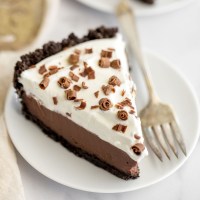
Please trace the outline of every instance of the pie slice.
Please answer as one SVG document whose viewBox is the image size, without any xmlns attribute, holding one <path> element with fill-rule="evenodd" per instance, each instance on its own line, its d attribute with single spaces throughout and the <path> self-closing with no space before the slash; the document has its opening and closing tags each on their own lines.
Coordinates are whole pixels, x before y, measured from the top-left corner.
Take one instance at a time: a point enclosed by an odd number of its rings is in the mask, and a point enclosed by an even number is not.
<svg viewBox="0 0 200 200">
<path fill-rule="evenodd" d="M 59 142 L 70 151 L 79 156 L 123 179 L 130 179 L 137 178 L 139 174 L 138 162 L 148 154 L 143 142 L 140 120 L 137 115 L 135 101 L 136 87 L 129 74 L 129 68 L 125 51 L 125 45 L 116 28 L 110 28 L 100 27 L 94 30 L 90 30 L 86 36 L 79 38 L 72 34 L 66 39 L 59 43 L 51 42 L 44 45 L 42 49 L 38 49 L 21 57 L 21 61 L 17 62 L 14 75 L 14 86 L 21 100 L 23 108 L 23 114 L 29 119 L 36 123 L 43 131 L 47 135 L 54 140 Z"/>
</svg>

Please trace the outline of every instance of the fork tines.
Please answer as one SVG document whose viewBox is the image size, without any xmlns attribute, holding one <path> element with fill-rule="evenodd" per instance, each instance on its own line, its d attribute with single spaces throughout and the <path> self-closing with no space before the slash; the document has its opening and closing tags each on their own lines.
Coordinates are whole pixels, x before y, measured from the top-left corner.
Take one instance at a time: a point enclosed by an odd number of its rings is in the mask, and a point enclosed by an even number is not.
<svg viewBox="0 0 200 200">
<path fill-rule="evenodd" d="M 182 136 L 179 128 L 175 120 L 168 123 L 164 123 L 162 124 L 145 127 L 143 127 L 143 131 L 146 138 L 151 148 L 158 158 L 162 161 L 163 161 L 161 150 L 162 149 L 169 160 L 170 160 L 170 148 L 173 152 L 174 154 L 178 159 L 178 152 L 176 146 L 176 142 L 177 142 L 185 156 L 187 155 L 186 151 L 186 147 Z"/>
</svg>

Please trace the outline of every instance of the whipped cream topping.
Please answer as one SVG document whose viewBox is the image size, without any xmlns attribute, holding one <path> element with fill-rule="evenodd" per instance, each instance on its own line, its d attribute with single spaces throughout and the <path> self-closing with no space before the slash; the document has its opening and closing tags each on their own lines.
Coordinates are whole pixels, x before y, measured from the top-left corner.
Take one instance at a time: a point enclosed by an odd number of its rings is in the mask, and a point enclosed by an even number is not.
<svg viewBox="0 0 200 200">
<path fill-rule="evenodd" d="M 92 133 L 96 135 L 103 140 L 111 144 L 125 152 L 134 160 L 138 162 L 148 154 L 146 147 L 140 155 L 136 155 L 133 151 L 132 147 L 138 143 L 143 143 L 140 119 L 137 116 L 137 112 L 135 102 L 135 94 L 136 88 L 134 83 L 131 79 L 129 75 L 127 58 L 125 52 L 125 44 L 119 34 L 114 38 L 93 40 L 71 47 L 41 61 L 33 68 L 23 71 L 19 80 L 23 87 L 27 95 L 31 95 L 33 97 L 41 104 L 50 110 L 61 114 Z M 58 83 L 58 80 L 62 77 L 69 77 L 70 67 L 72 66 L 68 61 L 69 56 L 74 53 L 77 49 L 80 50 L 79 67 L 75 68 L 72 72 L 79 77 L 78 83 L 72 80 L 69 89 L 73 89 L 74 84 L 81 87 L 83 81 L 88 88 L 89 89 L 82 89 L 77 92 L 77 99 L 83 99 L 86 103 L 86 107 L 81 110 L 76 109 L 81 103 L 72 101 L 66 99 L 65 89 L 61 88 Z M 120 59 L 121 65 L 121 69 L 107 68 L 101 68 L 99 65 L 99 61 L 102 50 L 107 50 L 110 49 L 114 49 L 113 51 L 111 60 Z M 41 89 L 39 85 L 43 79 L 43 75 L 39 74 L 39 70 L 43 64 L 48 71 L 48 67 L 55 66 L 61 68 L 58 72 L 50 76 L 49 77 L 49 83 L 45 90 Z M 126 106 L 122 109 L 128 112 L 128 120 L 121 120 L 117 115 L 119 109 L 113 105 L 125 100 L 125 98 L 130 99 L 135 112 L 134 114 L 129 114 L 131 107 Z M 117 76 L 121 82 L 120 86 L 115 86 L 115 92 L 111 92 L 107 97 L 102 90 L 102 85 L 107 85 L 111 76 Z M 111 101 L 113 106 L 109 110 L 105 111 L 98 108 L 91 110 L 91 106 L 99 105 L 99 100 L 103 98 L 107 98 Z M 95 79 L 88 79 L 88 77 L 83 77 L 78 74 L 84 70 L 84 61 L 95 71 Z M 124 132 L 113 130 L 113 126 L 120 124 L 127 127 Z M 92 53 L 86 53 L 85 50 L 92 48 Z M 95 91 L 99 91 L 98 97 L 95 97 Z M 53 97 L 56 97 L 57 105 L 54 101 Z M 137 133 L 137 137 L 133 136 Z"/>
</svg>

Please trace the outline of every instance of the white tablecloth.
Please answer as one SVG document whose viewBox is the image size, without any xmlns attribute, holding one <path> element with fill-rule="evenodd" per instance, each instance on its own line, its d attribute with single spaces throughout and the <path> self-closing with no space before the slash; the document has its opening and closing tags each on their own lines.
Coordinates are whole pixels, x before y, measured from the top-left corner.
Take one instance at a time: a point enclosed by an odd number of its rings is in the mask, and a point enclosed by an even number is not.
<svg viewBox="0 0 200 200">
<path fill-rule="evenodd" d="M 199 184 L 200 176 L 200 161 L 199 157 L 200 153 L 200 144 L 198 143 L 192 155 L 182 167 L 175 173 L 166 179 L 152 186 L 136 191 L 119 194 L 98 194 L 85 192 L 72 189 L 59 184 L 47 178 L 39 173 L 34 169 L 18 154 L 17 155 L 19 165 L 25 190 L 25 193 L 27 200 L 67 200 L 79 199 L 83 200 L 87 199 L 110 200 L 114 199 L 119 200 L 139 200 L 143 199 L 166 200 L 178 200 L 176 199 L 186 200 L 190 199 L 195 200 L 200 200 L 200 194 Z M 200 11 L 200 1 L 197 0 L 196 2 L 178 11 L 162 15 L 158 15 L 151 17 L 142 17 L 138 19 L 138 25 L 143 46 L 158 53 L 166 58 L 176 66 L 189 80 L 197 91 L 198 97 L 200 97 Z M 61 7 L 57 17 L 57 21 L 52 32 L 48 34 L 46 41 L 50 40 L 59 40 L 65 37 L 72 31 L 76 32 L 80 36 L 85 33 L 88 28 L 93 28 L 101 24 L 113 26 L 117 24 L 116 19 L 112 15 L 99 12 L 82 5 L 74 0 L 61 0 Z"/>
</svg>

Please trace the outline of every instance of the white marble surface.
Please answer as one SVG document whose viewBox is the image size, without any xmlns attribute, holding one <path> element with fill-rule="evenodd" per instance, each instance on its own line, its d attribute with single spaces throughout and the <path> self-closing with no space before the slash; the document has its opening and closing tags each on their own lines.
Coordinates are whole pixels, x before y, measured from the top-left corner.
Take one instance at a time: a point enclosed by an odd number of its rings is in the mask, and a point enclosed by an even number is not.
<svg viewBox="0 0 200 200">
<path fill-rule="evenodd" d="M 193 153 L 186 163 L 174 174 L 159 183 L 143 189 L 136 191 L 118 194 L 98 194 L 80 191 L 69 188 L 52 181 L 39 173 L 34 169 L 18 154 L 17 155 L 27 200 L 62 200 L 66 199 L 73 200 L 77 199 L 86 200 L 94 199 L 99 200 L 110 200 L 114 199 L 121 200 L 137 199 L 172 200 L 200 200 L 200 194 L 199 184 L 200 176 L 200 144 L 199 141 Z M 190 81 L 196 90 L 199 98 L 200 98 L 200 78 L 199 80 L 200 64 L 200 1 L 196 0 L 196 2 L 178 11 L 163 15 L 158 15 L 153 17 L 143 18 L 138 18 L 139 29 L 143 46 L 144 46 L 162 55 L 175 64 L 177 68 L 183 72 Z M 69 34 L 72 30 L 80 35 L 84 34 L 86 29 L 98 26 L 102 24 L 109 25 L 116 25 L 117 23 L 113 16 L 93 10 L 78 3 L 74 0 L 61 0 L 61 7 L 57 17 L 57 22 L 52 31 L 47 37 L 47 42 L 49 39 L 58 40 Z"/>
</svg>

